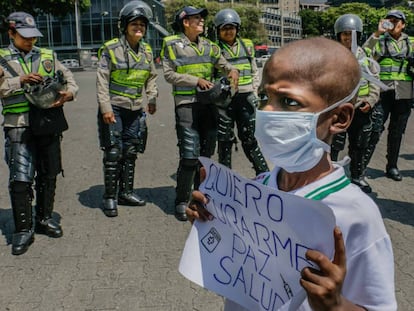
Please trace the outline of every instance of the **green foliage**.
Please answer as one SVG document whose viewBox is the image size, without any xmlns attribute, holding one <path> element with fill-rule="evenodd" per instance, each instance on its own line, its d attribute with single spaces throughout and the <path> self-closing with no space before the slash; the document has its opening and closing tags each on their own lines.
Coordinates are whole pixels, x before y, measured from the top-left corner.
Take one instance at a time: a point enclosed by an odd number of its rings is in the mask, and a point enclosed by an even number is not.
<svg viewBox="0 0 414 311">
<path fill-rule="evenodd" d="M 319 12 L 312 10 L 306 9 L 299 12 L 299 16 L 301 17 L 302 21 L 303 34 L 307 37 L 319 36 L 321 33 L 321 26 L 322 24 L 321 15 Z"/>
<path fill-rule="evenodd" d="M 209 13 L 205 22 L 206 34 L 211 40 L 216 40 L 216 35 L 213 22 L 214 15 L 220 10 L 231 6 L 228 4 L 221 4 L 217 2 L 207 2 L 204 0 L 168 0 L 166 3 L 166 15 L 168 30 L 172 32 L 171 24 L 173 23 L 176 13 L 185 6 L 190 5 L 199 8 L 206 8 Z M 235 5 L 232 7 L 240 16 L 242 25 L 241 27 L 240 36 L 242 37 L 251 39 L 255 44 L 263 44 L 267 43 L 267 36 L 263 25 L 259 23 L 259 18 L 261 15 L 259 8 L 253 5 L 247 5 L 245 3 L 242 5 Z M 253 0 L 249 2 L 255 3 L 257 1 Z"/>
<path fill-rule="evenodd" d="M 23 11 L 29 13 L 33 15 L 37 15 L 43 13 L 49 13 L 55 16 L 64 16 L 69 13 L 74 12 L 75 0 L 16 0 L 12 1 L 0 1 L 0 11 L 3 16 L 7 16 L 11 13 L 15 11 Z M 84 11 L 91 6 L 90 0 L 78 0 L 78 4 L 81 11 Z"/>
<path fill-rule="evenodd" d="M 316 36 L 321 35 L 328 36 L 333 36 L 333 31 L 335 20 L 341 15 L 350 13 L 358 15 L 362 20 L 364 24 L 364 36 L 366 37 L 377 30 L 379 21 L 385 17 L 387 13 L 391 8 L 375 8 L 365 3 L 360 3 L 356 2 L 354 3 L 345 3 L 338 7 L 332 7 L 322 12 L 304 10 L 299 13 L 302 18 L 303 34 L 305 36 Z M 414 34 L 414 26 L 410 26 L 414 21 L 414 14 L 406 7 L 400 6 L 402 7 L 394 7 L 391 9 L 397 9 L 402 11 L 406 14 L 407 22 L 406 32 L 409 34 Z"/>
</svg>

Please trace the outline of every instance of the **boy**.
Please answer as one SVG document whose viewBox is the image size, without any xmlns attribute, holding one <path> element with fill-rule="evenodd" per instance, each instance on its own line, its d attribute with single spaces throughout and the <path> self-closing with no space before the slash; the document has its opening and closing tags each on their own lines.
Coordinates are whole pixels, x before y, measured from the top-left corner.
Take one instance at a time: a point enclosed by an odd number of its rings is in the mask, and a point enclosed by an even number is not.
<svg viewBox="0 0 414 311">
<path fill-rule="evenodd" d="M 332 262 L 326 255 L 314 250 L 309 250 L 306 254 L 308 260 L 313 261 L 320 269 L 318 271 L 309 267 L 302 269 L 300 283 L 306 292 L 307 298 L 298 310 L 397 310 L 394 289 L 394 270 L 392 246 L 376 204 L 357 187 L 346 178 L 343 168 L 332 163 L 329 153 L 333 135 L 345 131 L 351 123 L 354 110 L 353 104 L 359 88 L 360 72 L 359 65 L 353 54 L 340 44 L 326 38 L 313 38 L 293 42 L 278 50 L 265 65 L 263 73 L 263 84 L 268 100 L 257 112 L 255 134 L 265 158 L 276 165 L 272 172 L 260 175 L 256 180 L 271 187 L 297 195 L 307 197 L 317 192 L 319 200 L 333 210 L 337 221 L 337 226 L 334 231 L 335 253 Z M 202 206 L 207 201 L 201 192 L 193 192 L 193 199 L 186 211 L 190 220 L 198 219 L 205 220 L 211 217 Z M 246 311 L 243 307 L 227 299 L 225 306 L 226 311 Z"/>
</svg>

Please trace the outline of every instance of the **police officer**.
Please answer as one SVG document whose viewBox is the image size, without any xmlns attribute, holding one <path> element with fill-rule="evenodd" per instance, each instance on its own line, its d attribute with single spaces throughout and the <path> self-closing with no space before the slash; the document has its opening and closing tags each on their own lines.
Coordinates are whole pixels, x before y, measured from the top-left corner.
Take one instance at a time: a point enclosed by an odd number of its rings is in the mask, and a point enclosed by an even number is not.
<svg viewBox="0 0 414 311">
<path fill-rule="evenodd" d="M 175 107 L 176 128 L 180 159 L 177 171 L 177 180 L 175 206 L 175 214 L 177 219 L 181 221 L 187 221 L 185 210 L 192 188 L 197 188 L 197 172 L 199 168 L 198 158 L 200 155 L 210 157 L 214 152 L 217 133 L 217 108 L 212 104 L 203 104 L 197 100 L 196 91 L 197 87 L 202 90 L 213 88 L 213 76 L 214 68 L 225 71 L 235 88 L 238 82 L 238 70 L 227 62 L 221 54 L 220 49 L 216 44 L 200 35 L 204 30 L 204 24 L 208 11 L 203 8 L 199 9 L 191 6 L 187 6 L 178 11 L 175 17 L 174 28 L 178 34 L 164 38 L 161 54 L 165 80 L 172 84 Z"/>
<path fill-rule="evenodd" d="M 392 89 L 381 93 L 379 105 L 380 111 L 377 116 L 380 120 L 382 114 L 382 124 L 371 134 L 376 138 L 373 143 L 369 148 L 366 158 L 370 159 L 381 134 L 384 129 L 384 124 L 390 116 L 388 128 L 387 147 L 387 155 L 386 176 L 396 181 L 402 181 L 402 176 L 397 165 L 402 138 L 410 115 L 413 96 L 413 79 L 407 72 L 408 57 L 412 55 L 412 44 L 407 35 L 403 31 L 406 25 L 406 18 L 404 13 L 398 10 L 391 10 L 386 14 L 386 19 L 379 22 L 377 31 L 370 36 L 364 46 L 372 48 L 372 56 L 380 65 L 380 80 Z"/>
<path fill-rule="evenodd" d="M 362 76 L 353 120 L 347 131 L 349 136 L 349 149 L 348 153 L 351 159 L 350 166 L 351 182 L 357 185 L 366 193 L 370 193 L 372 190 L 365 178 L 366 162 L 364 158 L 370 139 L 372 128 L 371 113 L 379 98 L 380 90 L 379 86 L 369 81 Z M 374 77 L 379 78 L 379 69 L 377 63 L 373 60 L 369 58 L 370 50 L 362 48 L 356 43 L 360 41 L 363 29 L 363 24 L 361 19 L 355 14 L 344 14 L 335 21 L 334 28 L 335 34 L 337 41 L 353 52 L 353 53 L 358 60 L 361 67 L 361 71 Z M 336 162 L 339 151 L 344 149 L 346 136 L 346 131 L 334 136 L 331 148 L 331 157 Z"/>
<path fill-rule="evenodd" d="M 145 120 L 144 95 L 145 93 L 148 101 L 147 110 L 150 114 L 156 113 L 156 100 L 158 93 L 156 82 L 157 75 L 153 60 L 152 48 L 143 39 L 153 15 L 150 7 L 144 1 L 130 1 L 120 10 L 118 23 L 120 36 L 105 43 L 100 49 L 97 73 L 97 97 L 99 105 L 98 121 L 100 141 L 100 145 L 104 153 L 103 160 L 104 182 L 105 187 L 102 208 L 105 215 L 109 217 L 114 217 L 118 215 L 117 205 L 142 206 L 146 204 L 145 200 L 133 192 L 135 168 L 135 164 L 138 153 L 143 153 L 145 149 L 147 136 L 147 129 Z"/>
<path fill-rule="evenodd" d="M 15 228 L 15 232 L 12 237 L 12 255 L 19 255 L 25 253 L 30 245 L 34 240 L 34 231 L 56 238 L 61 237 L 63 233 L 61 226 L 52 216 L 56 184 L 56 176 L 62 171 L 61 156 L 61 145 L 62 132 L 57 132 L 38 136 L 31 127 L 32 123 L 29 119 L 29 110 L 34 109 L 24 95 L 23 87 L 30 85 L 41 84 L 46 78 L 54 77 L 56 72 L 62 72 L 67 83 L 66 88 L 60 91 L 51 109 L 61 106 L 66 102 L 74 99 L 78 89 L 71 72 L 58 61 L 55 53 L 48 49 L 34 47 L 37 38 L 42 36 L 35 23 L 33 16 L 24 12 L 14 12 L 7 17 L 8 32 L 11 42 L 8 47 L 0 50 L 1 64 L 5 72 L 0 84 L 0 96 L 2 100 L 4 120 L 5 146 L 5 158 L 9 168 L 9 191 L 13 213 Z M 33 183 L 35 177 L 36 202 L 35 209 L 36 216 L 34 229 L 32 217 Z"/>
<path fill-rule="evenodd" d="M 218 44 L 224 57 L 233 65 L 238 69 L 240 73 L 238 91 L 229 104 L 225 109 L 219 109 L 218 128 L 218 158 L 220 163 L 231 168 L 232 145 L 236 140 L 234 133 L 234 124 L 236 121 L 237 129 L 237 133 L 242 145 L 245 154 L 255 169 L 256 175 L 269 170 L 254 135 L 255 121 L 255 111 L 257 99 L 257 93 L 260 81 L 257 66 L 254 60 L 254 46 L 252 41 L 248 39 L 243 39 L 238 37 L 242 20 L 234 9 L 222 9 L 214 16 L 214 24 L 217 32 Z"/>
</svg>

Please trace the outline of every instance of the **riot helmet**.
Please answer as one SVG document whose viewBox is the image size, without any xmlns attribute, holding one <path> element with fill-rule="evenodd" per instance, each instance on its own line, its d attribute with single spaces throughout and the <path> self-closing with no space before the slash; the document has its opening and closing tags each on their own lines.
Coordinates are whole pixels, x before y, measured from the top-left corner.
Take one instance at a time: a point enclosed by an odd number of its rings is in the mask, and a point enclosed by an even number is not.
<svg viewBox="0 0 414 311">
<path fill-rule="evenodd" d="M 218 29 L 223 26 L 228 25 L 232 25 L 237 27 L 237 30 L 239 30 L 241 24 L 241 20 L 240 17 L 236 11 L 232 9 L 221 9 L 215 16 L 213 21 L 216 28 Z"/>
<path fill-rule="evenodd" d="M 34 105 L 39 108 L 44 109 L 50 108 L 60 95 L 60 91 L 65 89 L 66 80 L 64 79 L 63 72 L 59 69 L 56 73 L 55 77 L 46 76 L 41 83 L 30 85 L 32 84 L 25 84 L 24 89 L 26 98 Z"/>
<path fill-rule="evenodd" d="M 222 108 L 226 108 L 230 104 L 231 100 L 231 88 L 230 81 L 225 77 L 223 77 L 217 81 L 212 88 L 203 90 L 198 86 L 196 91 L 197 101 L 203 104 L 214 104 L 218 107 Z"/>
<path fill-rule="evenodd" d="M 138 0 L 134 0 L 127 3 L 121 10 L 119 14 L 118 23 L 118 27 L 121 34 L 125 33 L 127 25 L 134 20 L 138 18 L 143 18 L 148 28 L 148 24 L 153 17 L 153 14 L 150 6 L 143 1 Z"/>
<path fill-rule="evenodd" d="M 335 22 L 334 26 L 334 30 L 336 38 L 339 42 L 339 37 L 340 33 L 347 31 L 356 31 L 357 37 L 357 39 L 358 43 L 360 39 L 363 31 L 363 23 L 360 17 L 354 14 L 344 14 L 339 17 Z"/>
</svg>

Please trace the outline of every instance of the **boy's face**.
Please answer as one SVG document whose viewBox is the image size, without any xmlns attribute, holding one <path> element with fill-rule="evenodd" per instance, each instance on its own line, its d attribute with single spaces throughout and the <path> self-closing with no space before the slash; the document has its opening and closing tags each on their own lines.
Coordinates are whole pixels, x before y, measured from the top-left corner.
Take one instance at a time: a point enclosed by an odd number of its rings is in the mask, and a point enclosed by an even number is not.
<svg viewBox="0 0 414 311">
<path fill-rule="evenodd" d="M 264 90 L 268 98 L 267 103 L 262 103 L 260 109 L 267 111 L 305 112 L 317 113 L 328 107 L 328 103 L 315 91 L 312 82 L 306 83 L 302 81 L 296 81 L 292 78 L 290 62 L 286 61 L 286 56 L 276 54 L 266 63 L 266 69 L 263 73 L 263 78 L 265 82 L 264 86 Z M 329 130 L 331 113 L 325 113 L 319 116 L 317 127 L 317 136 L 322 140 L 329 136 Z"/>
<path fill-rule="evenodd" d="M 262 110 L 275 111 L 288 111 L 292 112 L 296 111 L 301 112 L 317 112 L 322 110 L 328 106 L 323 99 L 316 93 L 312 89 L 311 81 L 310 83 L 297 82 L 291 78 L 291 75 L 285 77 L 285 72 L 290 72 L 290 62 L 286 61 L 279 61 L 276 54 L 273 59 L 270 59 L 267 64 L 267 70 L 264 71 L 263 78 L 267 83 L 264 84 L 264 89 L 269 100 L 261 106 Z"/>
</svg>

